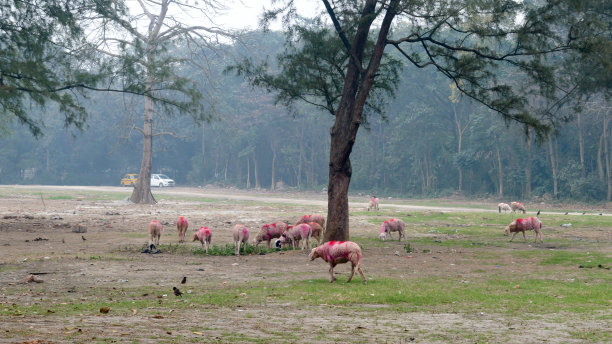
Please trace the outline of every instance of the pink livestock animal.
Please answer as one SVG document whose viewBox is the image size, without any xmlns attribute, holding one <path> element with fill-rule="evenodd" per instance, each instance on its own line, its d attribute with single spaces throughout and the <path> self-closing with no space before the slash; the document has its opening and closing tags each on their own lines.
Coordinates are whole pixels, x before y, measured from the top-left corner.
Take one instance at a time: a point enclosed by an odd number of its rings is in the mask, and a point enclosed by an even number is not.
<svg viewBox="0 0 612 344">
<path fill-rule="evenodd" d="M 234 227 L 233 232 L 233 237 L 235 245 L 235 255 L 239 255 L 241 245 L 244 244 L 244 251 L 246 255 L 246 248 L 249 237 L 249 232 L 248 227 L 242 224 L 238 224 Z"/>
<path fill-rule="evenodd" d="M 311 238 L 313 238 L 317 240 L 317 246 L 320 245 L 321 241 L 321 237 L 323 233 L 323 229 L 322 228 L 318 223 L 314 222 L 307 223 L 309 224 L 312 229 Z"/>
<path fill-rule="evenodd" d="M 504 213 L 506 213 L 506 212 L 511 210 L 511 208 L 508 204 L 504 203 L 499 203 L 498 206 L 498 212 L 501 213 L 503 209 Z"/>
<path fill-rule="evenodd" d="M 207 227 L 200 227 L 200 229 L 194 234 L 192 242 L 193 241 L 200 241 L 202 245 L 202 249 L 205 250 L 206 254 L 208 254 L 208 251 L 210 247 L 212 235 L 211 230 Z"/>
<path fill-rule="evenodd" d="M 155 220 L 150 222 L 148 227 L 149 233 L 149 246 L 153 245 L 154 244 L 158 247 L 162 230 L 162 224 Z"/>
<path fill-rule="evenodd" d="M 374 197 L 370 199 L 368 203 L 367 211 L 370 211 L 370 209 L 373 209 L 377 211 L 379 210 L 379 199 L 375 197 Z"/>
<path fill-rule="evenodd" d="M 541 228 L 542 228 L 542 222 L 536 217 L 531 217 L 529 218 L 521 219 L 517 219 L 513 221 L 506 227 L 504 231 L 504 235 L 507 236 L 511 233 L 513 233 L 512 238 L 509 240 L 512 241 L 518 232 L 522 232 L 523 236 L 526 242 L 525 231 L 530 230 L 534 230 L 536 234 L 534 242 L 537 242 L 538 237 L 540 238 L 540 242 L 543 243 Z"/>
<path fill-rule="evenodd" d="M 271 239 L 275 238 L 279 238 L 284 231 L 287 230 L 287 224 L 282 222 L 275 222 L 277 223 L 263 225 L 258 233 L 253 240 L 253 246 L 257 246 L 261 241 L 267 241 L 267 248 L 270 248 L 270 243 Z"/>
<path fill-rule="evenodd" d="M 320 225 L 322 229 L 325 229 L 325 217 L 321 215 L 315 214 L 311 215 L 305 215 L 300 218 L 296 223 L 296 225 L 304 223 L 314 222 Z"/>
<path fill-rule="evenodd" d="M 301 248 L 303 251 L 307 244 L 310 250 L 310 239 L 312 232 L 312 227 L 308 224 L 300 224 L 295 226 L 290 226 L 287 230 L 283 232 L 280 238 L 281 244 L 291 242 L 294 250 L 301 240 Z"/>
<path fill-rule="evenodd" d="M 518 210 L 522 211 L 524 215 L 526 213 L 526 209 L 524 205 L 522 203 L 518 202 L 511 202 L 511 204 L 510 205 L 513 213 L 517 211 Z"/>
<path fill-rule="evenodd" d="M 185 236 L 189 225 L 187 220 L 185 217 L 181 216 L 182 217 L 179 217 L 176 224 L 179 238 L 179 243 L 184 243 L 185 241 Z"/>
<path fill-rule="evenodd" d="M 392 219 L 384 221 L 381 225 L 381 232 L 379 238 L 384 241 L 386 240 L 387 236 L 391 237 L 390 234 L 392 232 L 398 232 L 399 236 L 398 241 L 401 241 L 401 237 L 405 237 L 404 231 L 405 227 L 405 223 L 400 219 Z"/>
<path fill-rule="evenodd" d="M 309 257 L 311 261 L 319 257 L 330 264 L 329 274 L 330 272 L 330 283 L 335 281 L 333 269 L 338 264 L 345 263 L 350 261 L 352 266 L 350 275 L 346 283 L 350 282 L 356 269 L 362 277 L 364 285 L 367 281 L 361 268 L 362 254 L 361 250 L 358 244 L 348 241 L 329 241 L 311 250 Z"/>
</svg>

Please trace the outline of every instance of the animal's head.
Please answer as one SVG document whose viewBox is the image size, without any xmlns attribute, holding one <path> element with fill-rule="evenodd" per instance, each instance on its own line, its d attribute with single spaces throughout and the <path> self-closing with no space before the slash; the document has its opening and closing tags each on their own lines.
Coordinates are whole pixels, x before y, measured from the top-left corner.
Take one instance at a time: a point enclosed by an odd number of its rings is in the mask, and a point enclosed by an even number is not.
<svg viewBox="0 0 612 344">
<path fill-rule="evenodd" d="M 309 257 L 311 261 L 315 259 L 320 257 L 318 253 L 317 248 L 313 248 L 310 253 L 309 256 Z"/>
<path fill-rule="evenodd" d="M 195 233 L 194 233 L 192 242 L 193 241 L 197 241 L 199 240 L 197 232 Z"/>
<path fill-rule="evenodd" d="M 503 234 L 504 232 L 504 236 L 508 236 L 510 232 L 510 230 L 509 226 L 507 226 L 504 231 Z"/>
<path fill-rule="evenodd" d="M 253 238 L 252 242 L 253 244 L 253 246 L 257 246 L 259 242 L 263 241 L 262 235 L 263 234 L 259 233 Z"/>
<path fill-rule="evenodd" d="M 379 235 L 379 239 L 381 239 L 383 241 L 387 240 L 386 239 L 386 234 L 385 232 L 381 232 Z"/>
</svg>

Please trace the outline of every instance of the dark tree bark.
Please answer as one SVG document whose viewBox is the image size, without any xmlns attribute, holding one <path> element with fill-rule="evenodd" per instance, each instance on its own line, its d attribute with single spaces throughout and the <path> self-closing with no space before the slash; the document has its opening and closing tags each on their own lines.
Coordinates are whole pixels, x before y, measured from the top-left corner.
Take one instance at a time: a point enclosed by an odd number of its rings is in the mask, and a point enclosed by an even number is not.
<svg viewBox="0 0 612 344">
<path fill-rule="evenodd" d="M 145 96 L 145 101 L 144 122 L 142 130 L 143 140 L 143 147 L 141 165 L 139 176 L 130 199 L 133 203 L 148 204 L 154 204 L 156 201 L 151 192 L 151 188 L 150 184 L 151 180 L 152 154 L 153 126 L 153 115 L 154 111 L 153 106 L 153 100 L 149 97 Z M 150 84 L 152 89 L 152 81 Z"/>
<path fill-rule="evenodd" d="M 350 52 L 351 56 L 345 78 L 341 102 L 335 115 L 335 122 L 330 131 L 331 139 L 329 171 L 328 202 L 328 220 L 326 228 L 324 241 L 338 240 L 343 241 L 349 239 L 349 220 L 348 191 L 352 174 L 350 156 L 361 121 L 361 118 L 367 97 L 372 87 L 375 75 L 383 55 L 387 36 L 392 22 L 396 14 L 395 9 L 398 1 L 391 1 L 389 7 L 381 24 L 374 52 L 369 61 L 366 69 L 362 71 L 362 63 L 368 35 L 374 16 L 376 1 L 367 0 L 361 14 L 361 21 L 352 42 Z M 333 21 L 335 21 L 335 15 L 329 4 L 325 2 L 327 10 Z"/>
</svg>

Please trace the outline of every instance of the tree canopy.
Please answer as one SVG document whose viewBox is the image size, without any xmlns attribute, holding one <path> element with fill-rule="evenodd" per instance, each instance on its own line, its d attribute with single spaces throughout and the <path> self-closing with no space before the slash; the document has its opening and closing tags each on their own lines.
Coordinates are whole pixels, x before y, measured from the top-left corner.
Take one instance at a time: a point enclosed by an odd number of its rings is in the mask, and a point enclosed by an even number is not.
<svg viewBox="0 0 612 344">
<path fill-rule="evenodd" d="M 451 81 L 462 94 L 501 114 L 505 120 L 524 124 L 542 139 L 558 124 L 569 118 L 558 110 L 574 96 L 588 93 L 588 86 L 595 86 L 601 79 L 581 83 L 579 78 L 563 78 L 557 65 L 571 60 L 583 53 L 596 58 L 598 50 L 592 44 L 610 41 L 609 14 L 604 12 L 586 20 L 582 13 L 594 13 L 602 8 L 603 1 L 539 1 L 491 0 L 479 1 L 395 0 L 381 1 L 323 0 L 324 14 L 311 21 L 304 20 L 297 15 L 293 0 L 284 0 L 277 9 L 270 10 L 264 17 L 264 24 L 282 14 L 288 41 L 293 42 L 293 37 L 312 37 L 319 42 L 313 44 L 306 39 L 305 44 L 291 45 L 277 57 L 281 68 L 273 77 L 266 68 L 258 68 L 246 61 L 235 69 L 253 84 L 278 93 L 277 100 L 289 103 L 303 99 L 317 105 L 311 98 L 320 98 L 319 104 L 331 105 L 335 120 L 331 133 L 327 240 L 348 240 L 348 190 L 352 174 L 350 157 L 359 127 L 365 117 L 366 104 L 371 103 L 377 81 L 381 79 L 385 59 L 390 53 L 387 47 L 393 48 L 409 67 L 432 68 Z M 293 66 L 295 61 L 323 61 L 329 51 L 318 49 L 330 40 L 342 43 L 344 63 L 306 64 L 298 70 Z M 342 87 L 324 87 L 331 95 L 321 91 L 321 86 L 309 82 L 313 75 L 339 75 L 342 79 Z M 334 37 L 318 34 L 325 25 L 334 28 Z M 286 75 L 291 75 L 292 80 L 287 82 Z"/>
</svg>

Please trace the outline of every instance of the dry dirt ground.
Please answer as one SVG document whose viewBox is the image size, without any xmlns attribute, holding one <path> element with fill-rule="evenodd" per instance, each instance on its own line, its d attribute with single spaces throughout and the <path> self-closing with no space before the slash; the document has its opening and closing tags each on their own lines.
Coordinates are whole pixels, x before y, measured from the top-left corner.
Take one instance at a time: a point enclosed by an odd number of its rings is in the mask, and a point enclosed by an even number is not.
<svg viewBox="0 0 612 344">
<path fill-rule="evenodd" d="M 282 252 L 245 256 L 206 256 L 182 253 L 141 254 L 140 249 L 146 242 L 145 227 L 154 218 L 165 224 L 161 244 L 177 243 L 176 216 L 185 216 L 190 220 L 189 240 L 194 228 L 205 225 L 214 229 L 213 243 L 231 242 L 231 228 L 237 223 L 245 223 L 253 232 L 263 224 L 285 220 L 293 223 L 301 214 L 326 213 L 326 195 L 313 193 L 306 194 L 258 193 L 234 190 L 178 188 L 155 191 L 161 201 L 155 205 L 134 205 L 125 200 L 100 200 L 90 192 L 130 194 L 128 189 L 108 187 L 34 187 L 0 186 L 0 306 L 6 311 L 0 318 L 0 343 L 61 343 L 108 342 L 131 343 L 234 342 L 283 342 L 316 343 L 340 342 L 389 343 L 503 342 L 518 343 L 582 343 L 580 339 L 569 335 L 570 330 L 588 332 L 590 328 L 601 330 L 611 326 L 606 319 L 583 322 L 573 314 L 562 322 L 543 316 L 536 321 L 523 321 L 520 316 L 500 316 L 493 309 L 486 313 L 413 311 L 404 313 L 386 312 L 383 304 L 372 311 L 367 304 L 360 308 L 269 300 L 258 304 L 249 303 L 224 306 L 195 303 L 172 310 L 172 304 L 189 302 L 188 290 L 193 294 L 226 289 L 229 295 L 236 294 L 234 286 L 255 281 L 277 283 L 281 287 L 289 280 L 327 279 L 327 265 L 320 260 L 309 262 L 305 252 Z M 416 285 L 421 278 L 445 276 L 469 278 L 476 270 L 480 273 L 496 269 L 471 260 L 478 252 L 469 248 L 460 250 L 432 247 L 429 254 L 414 253 L 412 259 L 398 259 L 396 252 L 403 250 L 403 243 L 391 242 L 381 246 L 363 247 L 365 273 L 368 278 L 393 277 Z M 378 226 L 367 221 L 366 216 L 351 216 L 351 235 L 378 237 Z M 134 294 L 148 301 L 157 299 L 160 305 L 140 308 L 137 299 L 133 309 L 123 312 L 114 312 L 114 303 L 134 298 Z M 357 275 L 351 284 L 345 284 L 349 266 L 342 265 L 337 268 L 339 283 L 350 289 L 363 287 Z M 66 315 L 55 312 L 53 306 L 84 303 L 90 308 Z M 10 313 L 11 307 L 36 305 L 43 304 L 39 314 Z M 610 228 L 581 234 L 611 243 Z M 526 264 L 514 267 L 519 273 L 537 273 L 547 267 Z M 431 207 L 412 206 L 402 202 L 388 206 L 399 211 L 435 209 Z M 351 202 L 351 210 L 364 210 L 366 196 Z M 50 197 L 46 192 L 71 192 L 74 198 Z M 23 279 L 33 273 L 44 283 L 23 283 Z M 177 299 L 172 293 L 172 286 L 179 286 L 186 297 Z M 454 207 L 454 211 L 484 211 L 476 209 Z M 111 307 L 108 315 L 100 312 L 101 306 Z M 183 245 L 195 248 L 200 245 L 191 241 Z M 179 284 L 183 276 L 187 276 L 187 284 Z M 248 298 L 247 292 L 233 296 Z M 78 234 L 78 226 L 87 230 Z"/>
</svg>

